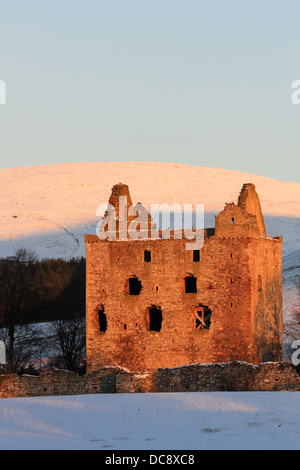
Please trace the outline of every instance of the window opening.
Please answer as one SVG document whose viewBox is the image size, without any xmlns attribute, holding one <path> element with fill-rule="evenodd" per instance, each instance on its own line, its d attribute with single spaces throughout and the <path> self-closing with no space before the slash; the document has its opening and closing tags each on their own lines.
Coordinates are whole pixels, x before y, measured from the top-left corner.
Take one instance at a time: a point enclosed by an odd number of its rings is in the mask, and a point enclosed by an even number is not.
<svg viewBox="0 0 300 470">
<path fill-rule="evenodd" d="M 162 326 L 162 312 L 160 307 L 153 306 L 148 309 L 149 319 L 149 330 L 152 331 L 160 331 Z"/>
<path fill-rule="evenodd" d="M 98 310 L 98 315 L 99 327 L 99 331 L 104 333 L 107 329 L 107 320 L 106 316 L 104 312 L 104 307 L 102 307 L 102 308 Z"/>
<path fill-rule="evenodd" d="M 129 294 L 132 295 L 139 295 L 142 288 L 142 285 L 140 280 L 136 277 L 132 277 L 130 278 L 129 279 Z"/>
<path fill-rule="evenodd" d="M 197 293 L 197 278 L 191 275 L 185 277 L 185 293 Z"/>
<path fill-rule="evenodd" d="M 212 312 L 211 311 L 208 307 L 204 306 L 197 306 L 193 312 L 194 328 L 200 330 L 209 329 L 211 324 L 211 316 Z"/>
<path fill-rule="evenodd" d="M 262 289 L 262 279 L 261 275 L 258 275 L 257 286 L 258 284 L 258 291 L 261 291 Z"/>
</svg>

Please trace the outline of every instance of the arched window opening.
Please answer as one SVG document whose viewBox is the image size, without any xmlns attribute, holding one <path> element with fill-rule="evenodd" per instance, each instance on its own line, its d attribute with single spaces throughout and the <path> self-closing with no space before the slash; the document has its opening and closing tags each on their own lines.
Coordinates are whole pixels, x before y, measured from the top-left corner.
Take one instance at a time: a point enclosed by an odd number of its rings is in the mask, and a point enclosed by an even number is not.
<svg viewBox="0 0 300 470">
<path fill-rule="evenodd" d="M 162 320 L 163 320 L 162 316 L 162 312 L 160 307 L 152 306 L 148 308 L 148 327 L 149 331 L 160 331 L 162 326 Z"/>
<path fill-rule="evenodd" d="M 107 320 L 106 316 L 104 312 L 104 308 L 102 305 L 102 307 L 98 309 L 98 317 L 99 327 L 99 331 L 103 333 L 106 332 L 107 328 Z"/>
</svg>

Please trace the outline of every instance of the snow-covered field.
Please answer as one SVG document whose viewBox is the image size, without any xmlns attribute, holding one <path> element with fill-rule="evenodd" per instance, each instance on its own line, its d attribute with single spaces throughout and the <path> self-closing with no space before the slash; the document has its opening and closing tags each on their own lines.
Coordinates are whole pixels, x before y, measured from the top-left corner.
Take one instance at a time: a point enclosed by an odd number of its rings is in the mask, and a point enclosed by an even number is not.
<svg viewBox="0 0 300 470">
<path fill-rule="evenodd" d="M 213 393 L 190 393 L 90 395 L 59 397 L 0 399 L 0 449 L 11 450 L 17 449 L 36 450 L 42 449 L 83 450 L 93 449 L 110 451 L 125 450 L 149 450 L 254 449 L 300 449 L 300 392 L 217 392 Z"/>
</svg>

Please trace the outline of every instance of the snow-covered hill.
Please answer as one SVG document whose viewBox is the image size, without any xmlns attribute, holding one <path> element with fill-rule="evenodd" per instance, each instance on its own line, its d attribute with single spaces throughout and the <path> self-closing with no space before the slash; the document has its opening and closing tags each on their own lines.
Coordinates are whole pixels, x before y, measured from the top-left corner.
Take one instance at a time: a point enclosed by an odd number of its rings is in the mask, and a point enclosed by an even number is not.
<svg viewBox="0 0 300 470">
<path fill-rule="evenodd" d="M 295 314 L 299 301 L 296 283 L 300 272 L 300 184 L 280 181 L 252 174 L 206 167 L 199 167 L 181 164 L 150 162 L 100 162 L 98 163 L 78 163 L 7 169 L 0 170 L 0 258 L 12 255 L 17 247 L 24 247 L 35 251 L 39 257 L 62 257 L 67 258 L 85 255 L 84 233 L 94 234 L 99 217 L 96 216 L 97 207 L 101 204 L 107 203 L 113 185 L 120 182 L 128 184 L 133 202 L 141 202 L 148 207 L 153 203 L 182 204 L 205 204 L 205 227 L 214 227 L 214 216 L 223 209 L 225 202 L 236 202 L 243 183 L 254 183 L 260 199 L 268 235 L 283 235 L 283 264 L 284 340 L 286 347 L 295 339 L 300 339 L 300 330 Z"/>
</svg>

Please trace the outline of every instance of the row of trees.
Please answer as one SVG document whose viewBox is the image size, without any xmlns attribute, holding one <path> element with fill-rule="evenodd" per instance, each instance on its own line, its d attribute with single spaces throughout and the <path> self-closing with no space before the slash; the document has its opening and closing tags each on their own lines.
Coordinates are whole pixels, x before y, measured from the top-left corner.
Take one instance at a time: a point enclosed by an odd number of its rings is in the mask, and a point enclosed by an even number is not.
<svg viewBox="0 0 300 470">
<path fill-rule="evenodd" d="M 0 338 L 5 342 L 7 362 L 2 372 L 13 373 L 32 372 L 42 367 L 61 367 L 78 372 L 84 369 L 85 349 L 85 258 L 68 260 L 56 259 L 37 260 L 36 253 L 21 249 L 16 251 L 15 256 L 0 261 Z"/>
</svg>

